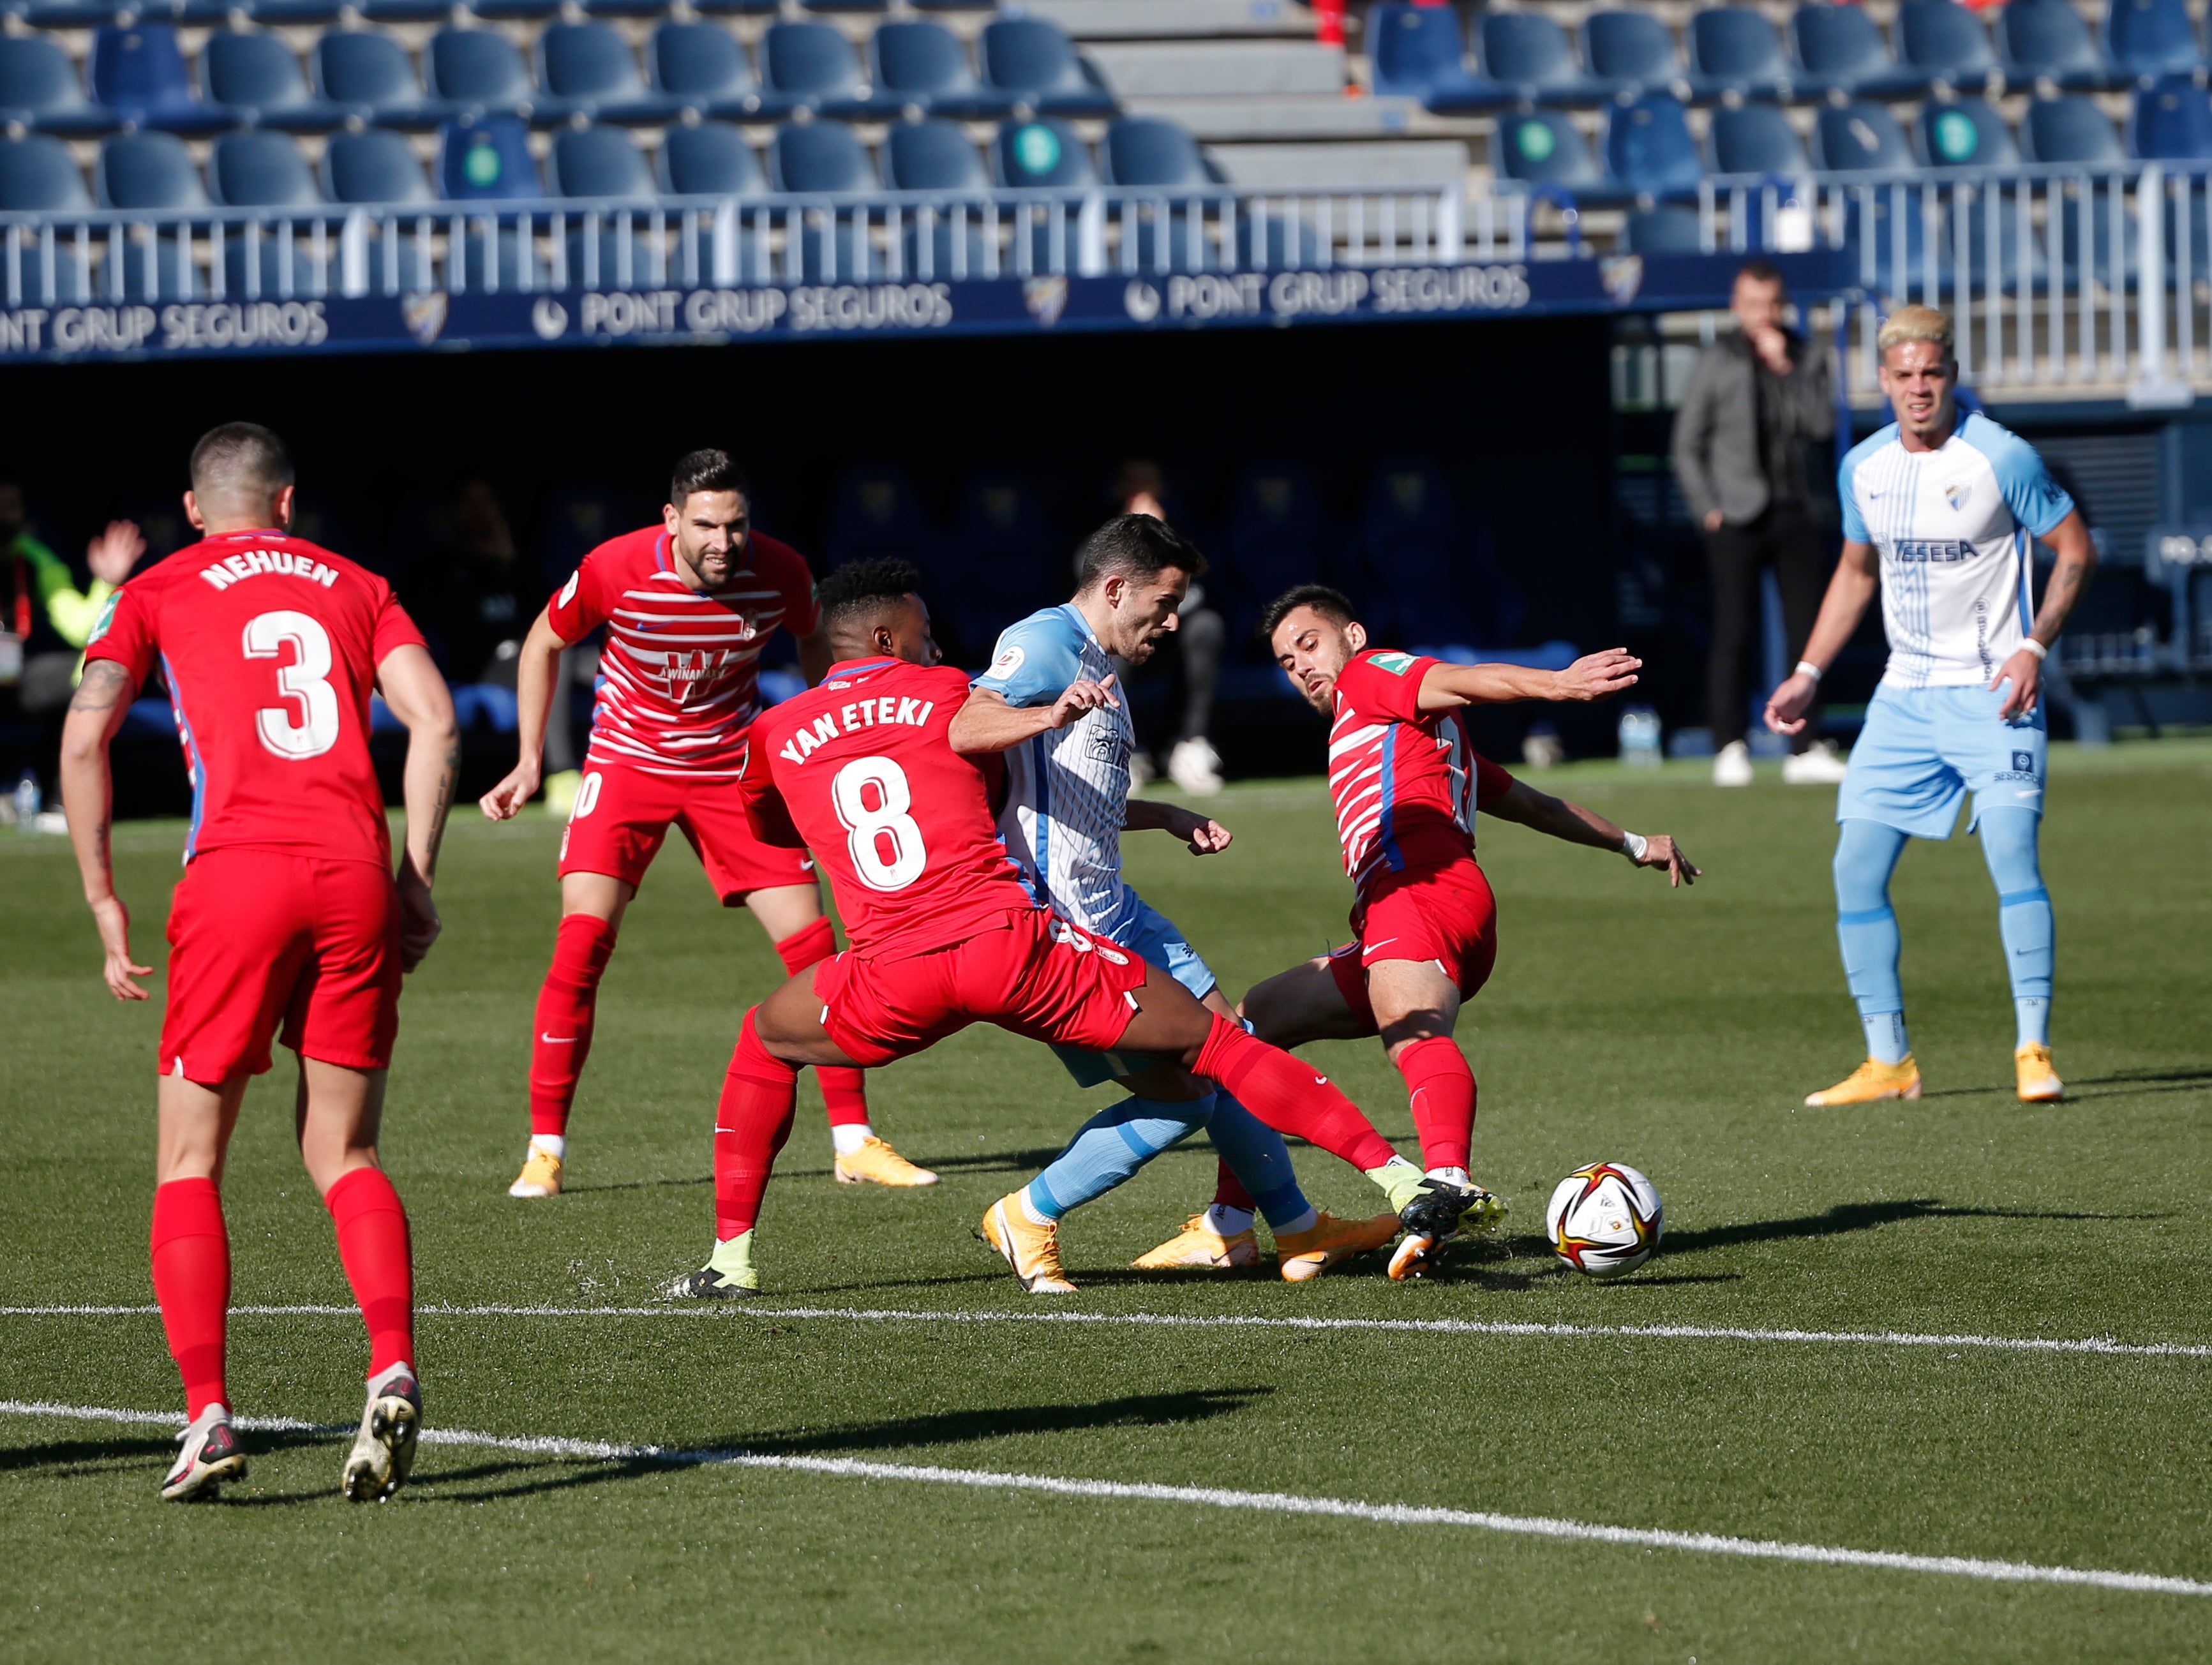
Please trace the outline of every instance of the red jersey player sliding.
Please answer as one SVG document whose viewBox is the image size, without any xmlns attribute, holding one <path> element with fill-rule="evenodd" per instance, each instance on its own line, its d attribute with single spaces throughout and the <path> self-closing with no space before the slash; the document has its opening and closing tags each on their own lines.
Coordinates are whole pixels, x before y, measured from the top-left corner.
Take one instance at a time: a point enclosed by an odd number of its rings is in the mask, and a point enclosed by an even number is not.
<svg viewBox="0 0 2212 1665">
<path fill-rule="evenodd" d="M 1239 1009 L 1260 1037 L 1281 1047 L 1377 1035 L 1405 1079 L 1429 1177 L 1465 1190 L 1467 1226 L 1483 1230 L 1503 1218 L 1505 1205 L 1471 1181 L 1468 1170 L 1476 1101 L 1476 1079 L 1451 1036 L 1461 1006 L 1486 982 L 1496 957 L 1495 899 L 1475 856 L 1475 812 L 1519 822 L 1557 838 L 1626 854 L 1635 865 L 1664 870 L 1677 887 L 1699 875 L 1668 835 L 1638 837 L 1586 808 L 1539 793 L 1474 751 L 1456 713 L 1471 704 L 1529 700 L 1586 702 L 1632 687 L 1641 662 L 1619 648 L 1585 657 L 1559 673 L 1504 665 L 1452 665 L 1431 658 L 1372 648 L 1346 596 L 1322 585 L 1294 587 L 1264 609 L 1261 623 L 1279 663 L 1303 696 L 1330 720 L 1329 778 L 1346 872 L 1354 883 L 1353 942 L 1255 986 Z M 1214 1206 L 1137 1264 L 1152 1267 L 1226 1265 L 1234 1230 L 1249 1230 L 1253 1203 L 1224 1164 Z M 1433 1266 L 1446 1235 L 1410 1230 L 1392 1254 L 1390 1276 L 1404 1279 Z"/>
<path fill-rule="evenodd" d="M 809 683 L 818 681 L 830 659 L 805 560 L 790 547 L 751 529 L 745 478 L 725 452 L 701 449 L 676 464 L 663 521 L 596 547 L 530 628 L 518 665 L 520 759 L 514 769 L 479 801 L 491 820 L 511 819 L 538 789 L 545 724 L 562 650 L 605 625 L 602 691 L 577 795 L 558 860 L 563 918 L 537 1007 L 530 1083 L 532 1140 L 510 1195 L 534 1199 L 560 1193 L 570 1109 L 592 1039 L 596 994 L 624 912 L 673 823 L 690 839 L 725 907 L 748 906 L 793 974 L 832 954 L 836 940 L 805 851 L 764 845 L 750 831 L 738 802 L 738 775 L 749 727 L 758 715 L 757 659 L 778 628 L 793 635 Z M 832 1129 L 838 1182 L 915 1186 L 937 1182 L 873 1134 L 860 1070 L 831 1066 L 817 1072 Z"/>
<path fill-rule="evenodd" d="M 1346 1158 L 1382 1188 L 1410 1231 L 1448 1234 L 1465 1205 L 1459 1189 L 1426 1182 L 1324 1078 L 1206 1008 L 1170 975 L 1108 939 L 1081 932 L 1030 901 L 998 837 L 989 794 L 997 755 L 957 753 L 947 732 L 969 694 L 966 673 L 940 665 L 914 568 L 885 560 L 848 565 L 824 579 L 817 592 L 836 660 L 820 686 L 775 708 L 755 727 L 744 774 L 746 809 L 762 837 L 788 848 L 811 848 L 826 869 L 852 940 L 846 952 L 803 970 L 744 1017 L 718 1109 L 714 1152 L 717 1246 L 707 1266 L 678 1283 L 678 1294 L 707 1298 L 757 1293 L 751 1238 L 768 1175 L 793 1123 L 796 1071 L 800 1066 L 878 1066 L 919 1051 L 979 1020 L 1049 1043 L 1172 1060 L 1228 1089 L 1263 1121 Z M 1107 683 L 1077 680 L 1051 705 L 1027 708 L 1033 733 L 1065 726 L 1112 699 Z M 984 1232 L 1030 1287 L 1031 1236 L 1048 1245 L 1050 1234 L 994 1208 Z"/>
<path fill-rule="evenodd" d="M 356 1501 L 388 1498 L 409 1476 L 422 1412 L 411 1342 L 411 1263 L 406 1214 L 379 1164 L 377 1143 L 402 973 L 420 963 L 441 928 L 429 891 L 460 758 L 452 701 L 419 635 L 381 578 L 288 532 L 294 501 L 291 465 L 274 434 L 238 422 L 208 433 L 192 451 L 185 513 L 206 537 L 134 579 L 118 592 L 94 641 L 64 728 L 62 779 L 68 823 L 105 952 L 105 981 L 119 1000 L 146 1000 L 131 951 L 128 913 L 112 887 L 108 746 L 137 688 L 158 661 L 168 684 L 195 796 L 184 872 L 171 903 L 167 1000 L 158 1054 L 158 1156 L 151 1237 L 153 1279 L 170 1348 L 184 1381 L 188 1425 L 161 1494 L 173 1500 L 206 1495 L 246 1472 L 246 1454 L 231 1425 L 224 1363 L 230 1255 L 219 1192 L 227 1148 L 249 1079 L 269 1069 L 274 1034 L 301 1056 L 296 1127 L 301 1158 L 334 1220 L 338 1251 L 370 1333 L 368 1405 L 341 1474 L 344 1494 Z M 407 727 L 405 847 L 395 884 L 385 811 L 368 746 L 372 688 Z"/>
</svg>

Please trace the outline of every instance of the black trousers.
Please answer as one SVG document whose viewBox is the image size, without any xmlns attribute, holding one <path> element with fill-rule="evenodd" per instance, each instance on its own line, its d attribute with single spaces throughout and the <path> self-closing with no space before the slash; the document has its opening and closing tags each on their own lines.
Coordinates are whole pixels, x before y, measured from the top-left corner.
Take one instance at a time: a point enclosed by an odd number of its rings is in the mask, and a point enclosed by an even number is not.
<svg viewBox="0 0 2212 1665">
<path fill-rule="evenodd" d="M 1751 649 L 1759 641 L 1762 611 L 1759 574 L 1770 565 L 1776 574 L 1787 639 L 1785 660 L 1792 667 L 1802 658 L 1833 567 L 1828 538 L 1819 522 L 1802 509 L 1771 507 L 1753 521 L 1705 534 L 1713 587 L 1713 629 L 1708 671 L 1708 710 L 1716 749 L 1746 738 L 1750 681 L 1759 671 L 1751 661 Z M 1800 751 L 1811 743 L 1814 725 L 1810 723 L 1793 744 Z"/>
</svg>

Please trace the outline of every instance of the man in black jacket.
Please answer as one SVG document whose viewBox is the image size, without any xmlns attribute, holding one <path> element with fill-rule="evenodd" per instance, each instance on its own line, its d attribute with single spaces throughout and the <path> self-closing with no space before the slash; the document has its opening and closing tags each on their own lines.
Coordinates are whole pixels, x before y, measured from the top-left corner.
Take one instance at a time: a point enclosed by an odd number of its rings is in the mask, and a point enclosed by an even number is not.
<svg viewBox="0 0 2212 1665">
<path fill-rule="evenodd" d="M 1705 350 L 1692 374 L 1674 428 L 1674 464 L 1686 497 L 1706 538 L 1714 588 L 1714 620 L 1707 689 L 1717 786 L 1745 786 L 1753 778 L 1746 737 L 1748 711 L 1747 650 L 1759 636 L 1761 570 L 1771 565 L 1775 571 L 1788 638 L 1786 664 L 1802 653 L 1832 564 L 1834 404 L 1828 352 L 1785 327 L 1784 279 L 1772 264 L 1754 258 L 1738 271 L 1730 305 L 1739 331 Z M 1840 779 L 1844 765 L 1831 746 L 1814 744 L 1809 723 L 1783 770 L 1785 781 L 1832 784 Z"/>
</svg>

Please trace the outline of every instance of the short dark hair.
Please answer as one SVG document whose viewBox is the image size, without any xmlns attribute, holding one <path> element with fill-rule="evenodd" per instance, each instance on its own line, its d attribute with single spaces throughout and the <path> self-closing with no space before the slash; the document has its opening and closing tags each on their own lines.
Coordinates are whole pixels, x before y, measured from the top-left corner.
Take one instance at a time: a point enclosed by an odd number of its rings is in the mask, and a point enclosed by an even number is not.
<svg viewBox="0 0 2212 1665">
<path fill-rule="evenodd" d="M 293 466 L 282 441 L 270 429 L 255 423 L 240 422 L 222 424 L 206 432 L 193 447 L 189 465 L 192 490 L 200 499 L 248 493 L 271 497 L 294 482 Z"/>
<path fill-rule="evenodd" d="M 816 599 L 824 627 L 869 618 L 918 592 L 921 578 L 918 569 L 908 561 L 886 557 L 854 562 L 836 568 L 816 586 Z"/>
<path fill-rule="evenodd" d="M 1312 609 L 1341 627 L 1357 622 L 1353 605 L 1343 592 L 1318 582 L 1296 586 L 1267 605 L 1261 616 L 1259 633 L 1262 640 L 1270 640 L 1287 615 L 1302 607 Z"/>
<path fill-rule="evenodd" d="M 746 492 L 747 484 L 744 471 L 727 453 L 713 447 L 690 452 L 679 459 L 673 469 L 668 502 L 679 507 L 689 495 L 700 492 Z"/>
<path fill-rule="evenodd" d="M 1155 517 L 1139 513 L 1124 513 L 1109 520 L 1087 538 L 1077 553 L 1079 591 L 1086 591 L 1109 575 L 1146 579 L 1169 568 L 1183 572 L 1194 579 L 1203 575 L 1208 567 L 1206 559 L 1193 544 Z"/>
<path fill-rule="evenodd" d="M 1764 258 L 1754 258 L 1744 263 L 1735 276 L 1736 281 L 1748 278 L 1759 283 L 1770 283 L 1787 289 L 1783 272 L 1773 262 Z"/>
</svg>

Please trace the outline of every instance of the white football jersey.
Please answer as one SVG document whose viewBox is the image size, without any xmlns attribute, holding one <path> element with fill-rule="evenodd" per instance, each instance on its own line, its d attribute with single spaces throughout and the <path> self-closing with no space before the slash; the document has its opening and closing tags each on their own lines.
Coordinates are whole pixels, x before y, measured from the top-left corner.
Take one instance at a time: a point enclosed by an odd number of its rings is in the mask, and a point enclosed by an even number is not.
<svg viewBox="0 0 2212 1665">
<path fill-rule="evenodd" d="M 1840 466 L 1839 486 L 1844 535 L 1878 550 L 1884 618 L 1890 650 L 1884 683 L 1899 688 L 1984 685 L 2020 645 L 2033 622 L 2032 539 L 2047 535 L 2075 507 L 2070 496 L 2053 480 L 2033 447 L 1979 412 L 1963 414 L 1946 443 L 1934 451 L 1908 452 L 1893 422 L 1851 449 Z"/>
</svg>

